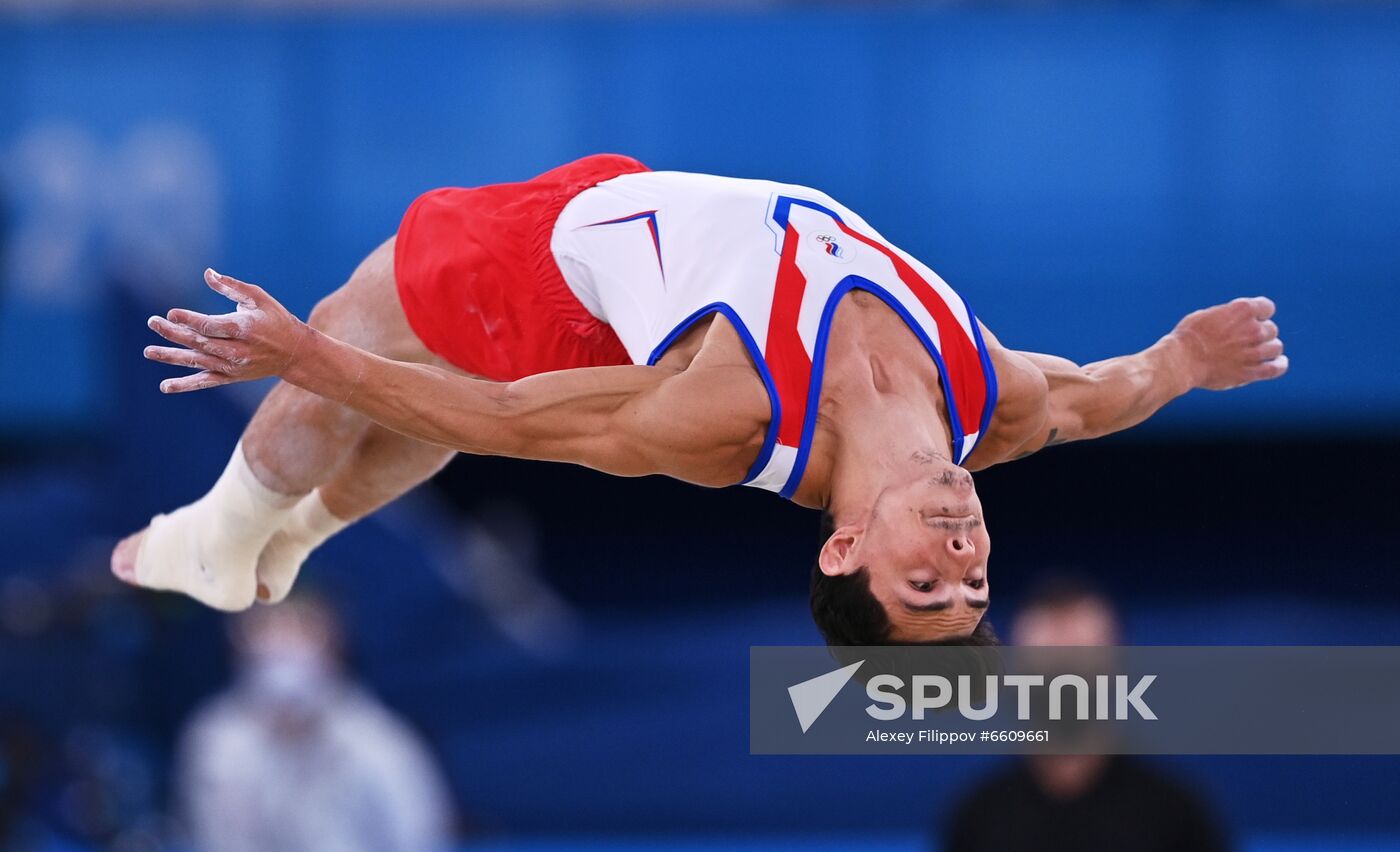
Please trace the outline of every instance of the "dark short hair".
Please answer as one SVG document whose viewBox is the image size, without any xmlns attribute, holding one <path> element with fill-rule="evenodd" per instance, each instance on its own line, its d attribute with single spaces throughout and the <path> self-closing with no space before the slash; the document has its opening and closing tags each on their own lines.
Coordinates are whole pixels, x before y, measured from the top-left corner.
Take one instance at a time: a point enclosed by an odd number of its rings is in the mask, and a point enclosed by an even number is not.
<svg viewBox="0 0 1400 852">
<path fill-rule="evenodd" d="M 818 556 L 812 567 L 810 587 L 810 603 L 813 620 L 829 646 L 871 646 L 899 644 L 958 645 L 978 646 L 999 645 L 999 640 L 990 621 L 984 617 L 970 635 L 955 636 L 920 642 L 895 642 L 890 639 L 891 624 L 885 609 L 869 589 L 869 578 L 865 566 L 848 575 L 827 576 L 820 569 L 820 549 L 835 531 L 834 516 L 823 510 Z"/>
</svg>

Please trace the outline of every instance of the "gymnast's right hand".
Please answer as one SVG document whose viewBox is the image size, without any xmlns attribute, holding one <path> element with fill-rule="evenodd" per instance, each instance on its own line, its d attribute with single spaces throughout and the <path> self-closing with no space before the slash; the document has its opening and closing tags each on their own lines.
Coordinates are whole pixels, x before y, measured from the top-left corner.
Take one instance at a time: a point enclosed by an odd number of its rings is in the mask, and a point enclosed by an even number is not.
<svg viewBox="0 0 1400 852">
<path fill-rule="evenodd" d="M 154 316 L 147 323 L 151 329 L 177 346 L 148 346 L 144 352 L 145 358 L 167 364 L 195 369 L 196 373 L 162 381 L 159 389 L 164 393 L 179 393 L 280 375 L 291 366 L 302 346 L 315 333 L 258 286 L 237 280 L 208 269 L 204 274 L 207 285 L 236 303 L 236 309 L 230 313 L 212 316 L 182 309 L 172 309 L 165 318 Z"/>
</svg>

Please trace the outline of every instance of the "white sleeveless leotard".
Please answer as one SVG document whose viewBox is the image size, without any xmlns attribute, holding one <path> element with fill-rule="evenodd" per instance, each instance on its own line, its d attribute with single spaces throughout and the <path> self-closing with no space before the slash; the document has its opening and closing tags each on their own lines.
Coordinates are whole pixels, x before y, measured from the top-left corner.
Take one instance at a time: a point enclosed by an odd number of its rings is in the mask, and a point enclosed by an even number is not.
<svg viewBox="0 0 1400 852">
<path fill-rule="evenodd" d="M 963 462 L 986 431 L 997 397 L 995 373 L 975 316 L 965 300 L 921 262 L 886 241 L 860 217 L 822 192 L 795 185 L 676 172 L 643 172 L 610 179 L 582 192 L 568 203 L 554 226 L 550 247 L 568 286 L 589 312 L 611 326 L 635 364 L 654 364 L 680 334 L 702 317 L 721 312 L 738 330 L 768 391 L 773 414 L 762 449 L 744 482 L 791 497 L 801 480 L 811 446 L 830 324 L 839 299 L 853 288 L 868 291 L 885 301 L 913 330 L 937 366 L 948 407 L 955 462 Z"/>
</svg>

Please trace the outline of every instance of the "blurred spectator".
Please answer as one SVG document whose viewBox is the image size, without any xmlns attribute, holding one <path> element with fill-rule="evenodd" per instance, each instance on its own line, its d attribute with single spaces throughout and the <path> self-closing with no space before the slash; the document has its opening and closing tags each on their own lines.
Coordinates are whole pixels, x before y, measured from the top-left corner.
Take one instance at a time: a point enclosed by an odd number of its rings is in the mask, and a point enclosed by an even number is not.
<svg viewBox="0 0 1400 852">
<path fill-rule="evenodd" d="M 275 852 L 282 850 L 413 852 L 445 848 L 449 842 L 450 804 L 443 778 L 424 744 L 402 721 L 349 678 L 342 665 L 338 625 L 329 607 L 314 598 L 294 598 L 276 607 L 259 607 L 234 621 L 232 640 L 238 673 L 235 685 L 197 712 L 183 735 L 176 776 L 177 792 L 195 847 L 210 852 Z"/>
<path fill-rule="evenodd" d="M 954 810 L 944 842 L 945 852 L 1214 852 L 1229 846 L 1212 812 L 1187 789 L 1137 758 L 1109 755 L 1031 755 L 985 780 Z M 1061 578 L 1045 582 L 1028 597 L 1011 626 L 1012 644 L 1031 646 L 1107 646 L 1121 642 L 1119 619 L 1110 601 L 1095 588 L 1077 579 Z"/>
<path fill-rule="evenodd" d="M 0 848 L 15 849 L 34 844 L 34 828 L 29 818 L 34 806 L 34 787 L 41 759 L 42 747 L 33 726 L 25 719 L 7 710 L 0 718 Z"/>
</svg>

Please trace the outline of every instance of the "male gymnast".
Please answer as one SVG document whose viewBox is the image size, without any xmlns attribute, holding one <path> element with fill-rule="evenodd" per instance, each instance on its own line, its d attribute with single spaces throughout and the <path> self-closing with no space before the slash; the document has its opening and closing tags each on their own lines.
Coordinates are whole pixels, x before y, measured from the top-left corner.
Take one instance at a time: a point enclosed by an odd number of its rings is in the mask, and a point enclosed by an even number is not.
<svg viewBox="0 0 1400 852">
<path fill-rule="evenodd" d="M 1267 297 L 1242 298 L 1190 314 L 1142 352 L 1080 366 L 1060 357 L 1005 349 L 955 290 L 918 260 L 888 242 L 861 217 L 822 192 L 800 186 L 649 169 L 630 157 L 596 154 L 521 183 L 432 190 L 411 204 L 395 237 L 378 248 L 302 322 L 260 288 L 207 270 L 206 283 L 237 305 L 218 317 L 176 308 L 148 325 L 175 346 L 149 346 L 145 357 L 198 372 L 161 382 L 162 392 L 179 393 L 276 375 L 282 380 L 263 401 L 210 493 L 120 542 L 111 556 L 115 575 L 138 586 L 179 591 L 224 611 L 283 599 L 307 556 L 327 538 L 431 476 L 457 452 L 576 463 L 619 476 L 662 474 L 707 487 L 750 484 L 824 512 L 829 531 L 812 571 L 812 612 L 829 643 L 841 645 L 985 641 L 990 541 L 971 473 L 1056 444 L 1098 437 L 1134 426 L 1189 389 L 1228 389 L 1284 374 L 1288 364 Z"/>
</svg>

